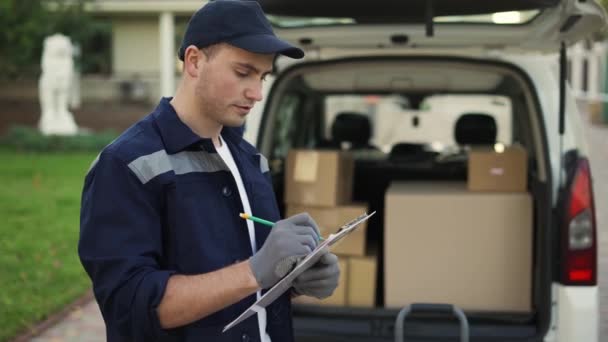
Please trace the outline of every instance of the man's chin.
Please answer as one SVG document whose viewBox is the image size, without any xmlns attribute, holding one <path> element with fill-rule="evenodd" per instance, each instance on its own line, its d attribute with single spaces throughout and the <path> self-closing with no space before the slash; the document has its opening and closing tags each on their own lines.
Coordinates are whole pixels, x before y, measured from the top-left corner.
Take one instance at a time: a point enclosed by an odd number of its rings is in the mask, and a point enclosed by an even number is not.
<svg viewBox="0 0 608 342">
<path fill-rule="evenodd" d="M 246 120 L 246 117 L 243 116 L 242 118 L 236 118 L 229 120 L 225 120 L 227 121 L 223 122 L 223 126 L 230 127 L 239 127 L 244 125 Z"/>
</svg>

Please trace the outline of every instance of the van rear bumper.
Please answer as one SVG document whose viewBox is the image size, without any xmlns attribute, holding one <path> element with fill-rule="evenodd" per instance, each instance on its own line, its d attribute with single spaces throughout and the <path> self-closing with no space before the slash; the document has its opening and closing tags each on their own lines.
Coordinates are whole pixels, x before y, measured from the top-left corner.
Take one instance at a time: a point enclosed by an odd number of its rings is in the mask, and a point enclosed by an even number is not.
<svg viewBox="0 0 608 342">
<path fill-rule="evenodd" d="M 598 286 L 566 286 L 559 284 L 553 284 L 554 297 L 556 301 L 553 312 L 555 317 L 552 321 L 552 326 L 554 334 L 549 334 L 544 342 L 575 342 L 580 341 L 599 342 L 599 291 Z"/>
<path fill-rule="evenodd" d="M 399 309 L 338 307 L 293 304 L 294 330 L 297 342 L 383 342 L 394 341 L 394 326 Z M 535 325 L 533 314 L 511 314 L 489 313 L 467 313 L 470 325 L 471 342 L 542 342 L 545 334 L 540 334 Z M 460 329 L 459 322 L 451 317 L 434 317 L 416 317 L 408 318 L 405 325 L 406 341 L 437 341 L 454 342 L 459 341 Z"/>
</svg>

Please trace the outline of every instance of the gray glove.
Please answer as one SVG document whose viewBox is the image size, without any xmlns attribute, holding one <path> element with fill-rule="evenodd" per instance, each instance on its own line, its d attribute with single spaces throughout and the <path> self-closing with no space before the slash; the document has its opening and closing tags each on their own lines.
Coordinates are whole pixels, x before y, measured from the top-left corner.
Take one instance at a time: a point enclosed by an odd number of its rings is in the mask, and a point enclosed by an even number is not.
<svg viewBox="0 0 608 342">
<path fill-rule="evenodd" d="M 327 250 L 325 254 L 323 254 L 314 266 L 306 270 L 294 280 L 293 286 L 296 294 L 305 295 L 321 299 L 331 296 L 337 287 L 340 274 L 340 271 L 338 263 L 338 257 Z"/>
<path fill-rule="evenodd" d="M 319 235 L 317 226 L 313 219 L 306 213 L 301 213 L 275 223 L 262 248 L 254 255 L 250 259 L 251 268 L 256 279 L 261 288 L 265 289 L 272 286 L 288 273 L 298 260 L 301 257 L 306 255 L 316 248 Z"/>
</svg>

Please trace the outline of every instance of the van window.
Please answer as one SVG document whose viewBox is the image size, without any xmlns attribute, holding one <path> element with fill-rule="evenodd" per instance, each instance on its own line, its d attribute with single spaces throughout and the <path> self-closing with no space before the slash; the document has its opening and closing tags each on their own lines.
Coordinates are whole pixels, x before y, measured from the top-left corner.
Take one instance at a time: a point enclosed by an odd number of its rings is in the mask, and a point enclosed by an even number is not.
<svg viewBox="0 0 608 342">
<path fill-rule="evenodd" d="M 274 130 L 273 151 L 272 156 L 276 158 L 284 158 L 287 154 L 288 150 L 292 147 L 294 142 L 292 138 L 295 133 L 296 125 L 296 114 L 298 111 L 303 98 L 299 95 L 294 93 L 288 93 L 282 98 L 278 108 L 278 112 L 276 118 Z"/>
<path fill-rule="evenodd" d="M 427 96 L 412 102 L 407 96 L 397 95 L 330 95 L 325 98 L 325 139 L 332 140 L 332 125 L 340 113 L 355 113 L 365 116 L 371 124 L 371 137 L 369 143 L 387 154 L 395 144 L 405 142 L 409 143 L 424 144 L 434 151 L 441 152 L 457 146 L 454 136 L 454 128 L 458 119 L 465 114 L 485 114 L 493 117 L 497 127 L 497 142 L 507 145 L 512 144 L 512 120 L 513 112 L 509 97 L 483 94 L 476 95 L 443 94 Z"/>
</svg>

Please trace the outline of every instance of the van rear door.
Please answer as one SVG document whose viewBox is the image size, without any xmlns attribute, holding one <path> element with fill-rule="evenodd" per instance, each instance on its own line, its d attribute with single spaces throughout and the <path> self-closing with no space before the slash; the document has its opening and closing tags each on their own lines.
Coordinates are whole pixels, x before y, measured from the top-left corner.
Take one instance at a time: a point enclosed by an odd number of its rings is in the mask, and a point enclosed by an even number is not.
<svg viewBox="0 0 608 342">
<path fill-rule="evenodd" d="M 259 0 L 274 26 L 278 35 L 304 48 L 382 48 L 386 49 L 401 48 L 474 48 L 511 49 L 535 51 L 557 51 L 562 42 L 573 43 L 605 26 L 605 12 L 595 0 L 582 1 L 574 0 L 520 0 L 498 1 L 476 0 L 411 0 L 407 1 L 379 0 L 372 1 L 362 0 Z"/>
</svg>

